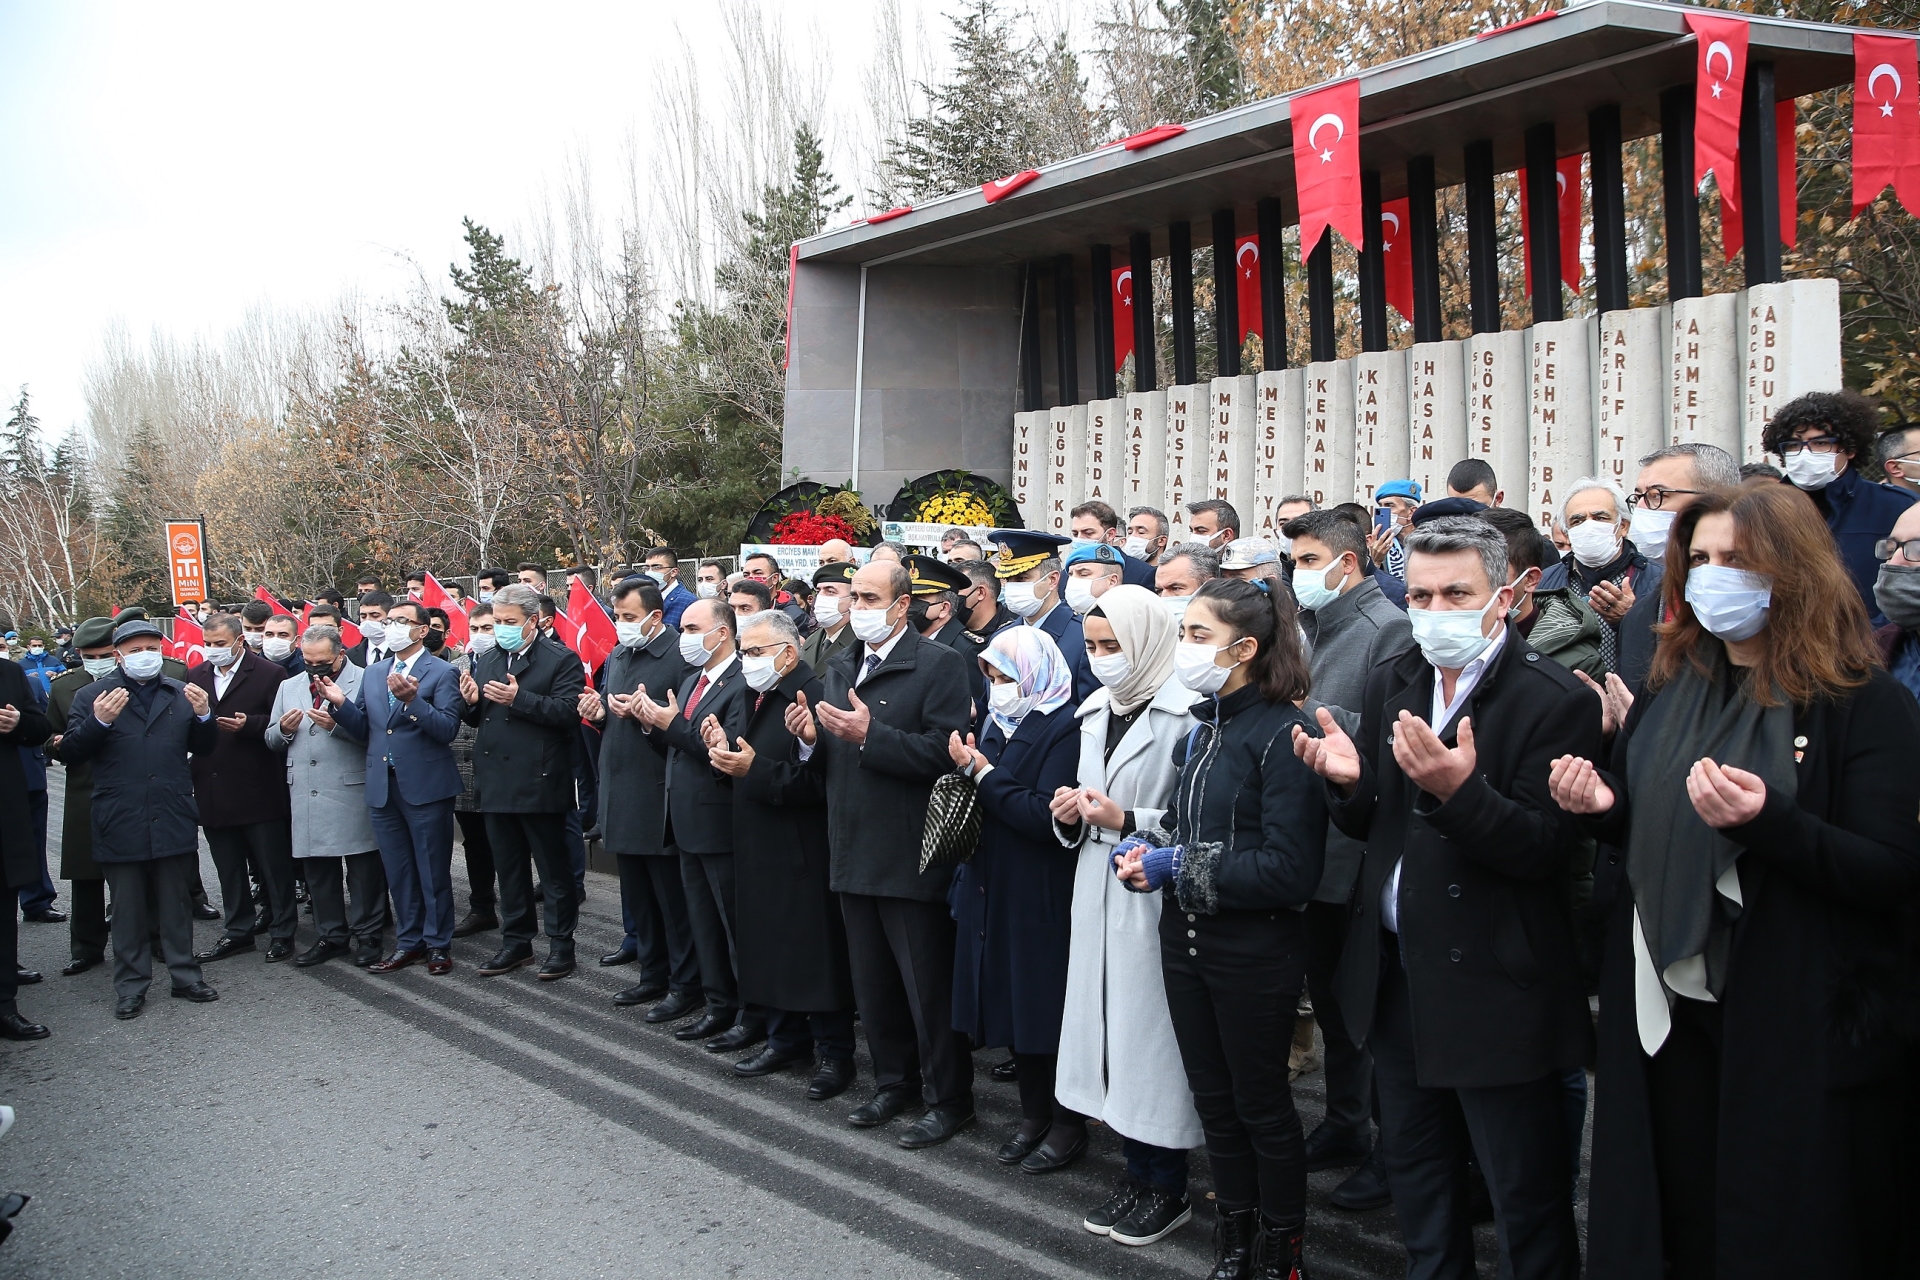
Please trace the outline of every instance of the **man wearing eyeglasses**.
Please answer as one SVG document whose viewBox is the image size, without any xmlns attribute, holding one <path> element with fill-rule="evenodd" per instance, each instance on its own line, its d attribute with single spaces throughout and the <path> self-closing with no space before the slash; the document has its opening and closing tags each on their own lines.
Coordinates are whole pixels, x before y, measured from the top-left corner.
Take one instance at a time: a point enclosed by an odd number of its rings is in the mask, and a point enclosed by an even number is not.
<svg viewBox="0 0 1920 1280">
<path fill-rule="evenodd" d="M 1645 556 L 1648 564 L 1633 587 L 1633 600 L 1617 625 L 1616 672 L 1629 689 L 1642 684 L 1650 667 L 1656 644 L 1653 628 L 1662 619 L 1661 586 L 1668 535 L 1677 516 L 1705 492 L 1739 487 L 1739 465 L 1729 453 L 1709 444 L 1687 443 L 1663 448 L 1641 458 L 1634 489 L 1628 496 L 1629 526 L 1636 549 Z"/>
<path fill-rule="evenodd" d="M 1879 455 L 1887 485 L 1920 497 L 1920 427 L 1899 427 L 1879 437 Z"/>
<path fill-rule="evenodd" d="M 1873 596 L 1880 563 L 1874 556 L 1875 544 L 1887 538 L 1900 515 L 1917 500 L 1914 493 L 1865 481 L 1852 462 L 1870 454 L 1876 432 L 1877 413 L 1872 403 L 1851 392 L 1811 392 L 1783 406 L 1766 426 L 1761 442 L 1765 451 L 1779 456 L 1788 481 L 1807 494 L 1824 517 L 1844 564 L 1861 595 L 1876 628 L 1888 622 Z"/>
<path fill-rule="evenodd" d="M 1876 601 L 1889 622 L 1875 633 L 1889 672 L 1920 698 L 1920 504 L 1908 508 L 1895 523 L 1891 536 L 1876 546 L 1876 556 L 1881 562 L 1875 586 Z"/>
</svg>

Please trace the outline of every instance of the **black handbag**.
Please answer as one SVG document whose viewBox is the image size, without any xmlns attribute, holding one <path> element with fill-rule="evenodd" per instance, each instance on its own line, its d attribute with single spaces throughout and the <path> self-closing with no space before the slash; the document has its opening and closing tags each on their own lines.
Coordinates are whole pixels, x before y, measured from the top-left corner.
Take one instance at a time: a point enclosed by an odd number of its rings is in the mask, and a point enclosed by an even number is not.
<svg viewBox="0 0 1920 1280">
<path fill-rule="evenodd" d="M 929 798 L 920 858 L 920 871 L 923 875 L 931 869 L 952 867 L 969 861 L 977 850 L 983 818 L 975 781 L 969 774 L 956 771 L 942 776 L 934 782 Z"/>
</svg>

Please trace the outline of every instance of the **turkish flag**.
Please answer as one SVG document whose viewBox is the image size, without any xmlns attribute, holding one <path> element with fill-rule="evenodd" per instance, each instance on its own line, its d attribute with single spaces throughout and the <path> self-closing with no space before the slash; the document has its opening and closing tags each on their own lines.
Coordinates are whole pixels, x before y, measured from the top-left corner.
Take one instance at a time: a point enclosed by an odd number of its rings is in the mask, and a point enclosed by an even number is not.
<svg viewBox="0 0 1920 1280">
<path fill-rule="evenodd" d="M 1126 359 L 1134 350 L 1134 332 L 1132 267 L 1112 269 L 1111 275 L 1114 366 L 1116 373 L 1122 368 Z"/>
<path fill-rule="evenodd" d="M 1413 281 L 1407 227 L 1410 216 L 1410 199 L 1402 198 L 1382 205 L 1380 233 L 1382 240 L 1385 299 L 1406 321 L 1413 320 Z"/>
<path fill-rule="evenodd" d="M 1694 181 L 1697 190 L 1709 169 L 1715 174 L 1718 187 L 1737 210 L 1739 198 L 1739 124 L 1748 48 L 1747 20 L 1689 11 L 1685 16 L 1688 26 L 1697 38 L 1696 103 Z M 1722 213 L 1724 242 L 1729 202 L 1723 198 Z"/>
<path fill-rule="evenodd" d="M 1264 341 L 1260 265 L 1261 247 L 1258 234 L 1236 238 L 1236 288 L 1241 342 L 1250 334 L 1262 336 Z"/>
<path fill-rule="evenodd" d="M 1796 114 L 1793 99 L 1776 102 L 1776 159 L 1779 194 L 1778 208 L 1782 243 L 1791 249 L 1797 242 L 1797 159 L 1795 142 Z M 1744 246 L 1744 229 L 1737 192 L 1722 191 L 1721 196 L 1723 249 L 1728 260 Z"/>
<path fill-rule="evenodd" d="M 1581 171 L 1583 155 L 1577 154 L 1557 161 L 1556 181 L 1562 279 L 1573 292 L 1579 293 L 1583 277 L 1583 266 L 1581 258 Z M 1523 167 L 1519 172 L 1521 207 L 1521 222 L 1523 242 L 1528 222 L 1529 199 L 1526 172 Z M 1532 296 L 1531 258 L 1523 254 L 1526 296 Z"/>
<path fill-rule="evenodd" d="M 798 247 L 796 242 L 790 245 L 789 262 L 789 278 L 787 284 L 784 325 L 783 330 L 783 369 L 790 368 L 791 348 L 791 334 L 794 294 L 797 275 L 798 255 Z"/>
<path fill-rule="evenodd" d="M 178 610 L 174 622 L 173 639 L 169 646 L 168 655 L 188 665 L 195 665 L 203 655 L 204 643 L 204 633 L 198 621 L 183 608 Z"/>
<path fill-rule="evenodd" d="M 579 578 L 571 581 L 564 619 L 572 625 L 573 637 L 569 644 L 588 667 L 590 673 L 598 670 L 618 643 L 618 634 L 612 618 Z"/>
<path fill-rule="evenodd" d="M 1362 211 L 1359 141 L 1359 83 L 1355 78 L 1291 99 L 1294 171 L 1299 211 L 1301 257 L 1304 263 L 1318 246 L 1327 227 L 1336 228 L 1356 248 L 1365 248 L 1367 232 Z"/>
<path fill-rule="evenodd" d="M 989 181 L 983 184 L 981 189 L 986 202 L 992 204 L 1014 193 L 1035 180 L 1040 176 L 1037 170 L 1027 169 L 1006 177 Z"/>
<path fill-rule="evenodd" d="M 470 632 L 466 613 L 451 597 L 431 573 L 427 572 L 419 603 L 430 608 L 440 608 L 446 612 L 449 620 L 447 636 L 449 641 L 464 648 L 470 642 Z"/>
<path fill-rule="evenodd" d="M 342 617 L 339 622 L 343 646 L 347 648 L 357 647 L 364 639 L 355 623 Z M 299 627 L 302 636 L 311 624 L 311 616 L 316 603 L 310 601 L 305 603 L 300 618 Z"/>
<path fill-rule="evenodd" d="M 279 615 L 293 616 L 291 610 L 286 607 L 264 586 L 257 586 L 254 595 L 254 599 L 268 603 L 274 614 Z"/>
<path fill-rule="evenodd" d="M 1920 71 L 1916 66 L 1916 46 L 1912 37 L 1854 34 L 1853 41 L 1856 70 L 1853 100 L 1853 211 L 1856 215 L 1890 184 L 1909 214 L 1920 214 L 1920 112 L 1915 105 Z"/>
</svg>

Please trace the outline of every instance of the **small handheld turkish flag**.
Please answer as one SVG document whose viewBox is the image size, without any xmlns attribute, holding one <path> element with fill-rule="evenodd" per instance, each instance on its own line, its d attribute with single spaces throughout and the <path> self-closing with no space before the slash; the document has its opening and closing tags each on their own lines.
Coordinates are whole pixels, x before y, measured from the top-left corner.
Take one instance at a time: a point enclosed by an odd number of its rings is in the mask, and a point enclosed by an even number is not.
<svg viewBox="0 0 1920 1280">
<path fill-rule="evenodd" d="M 1293 159 L 1299 214 L 1301 256 L 1304 263 L 1318 246 L 1328 226 L 1336 229 L 1357 248 L 1364 248 L 1368 232 L 1362 212 L 1359 142 L 1359 80 L 1350 79 L 1292 99 Z"/>
<path fill-rule="evenodd" d="M 255 599 L 268 604 L 275 615 L 283 615 L 292 616 L 292 611 L 286 607 L 264 586 L 257 586 L 254 595 Z"/>
<path fill-rule="evenodd" d="M 1134 350 L 1134 331 L 1132 267 L 1115 268 L 1111 273 L 1114 366 L 1116 373 L 1122 368 L 1126 359 Z"/>
<path fill-rule="evenodd" d="M 1920 215 L 1920 111 L 1916 107 L 1920 71 L 1916 67 L 1916 44 L 1911 37 L 1856 34 L 1853 38 L 1856 73 L 1853 100 L 1853 212 L 1857 214 L 1890 184 L 1908 213 Z"/>
<path fill-rule="evenodd" d="M 579 577 L 575 577 L 570 584 L 565 616 L 574 635 L 567 642 L 583 660 L 590 674 L 597 671 L 618 643 L 618 634 L 612 618 Z M 556 635 L 563 630 L 557 621 Z"/>
<path fill-rule="evenodd" d="M 173 638 L 169 648 L 169 656 L 189 665 L 194 665 L 203 658 L 204 634 L 198 621 L 186 609 L 180 608 L 174 621 Z"/>
<path fill-rule="evenodd" d="M 1413 318 L 1413 284 L 1407 226 L 1410 215 L 1410 199 L 1403 198 L 1385 203 L 1381 210 L 1381 230 L 1384 269 L 1384 288 L 1386 301 L 1406 320 L 1411 322 Z"/>
<path fill-rule="evenodd" d="M 420 600 L 421 605 L 431 608 L 439 608 L 445 611 L 449 619 L 447 633 L 448 641 L 463 648 L 470 642 L 470 630 L 466 612 L 455 602 L 431 573 L 427 571 Z"/>
<path fill-rule="evenodd" d="M 1237 304 L 1240 326 L 1240 338 L 1243 343 L 1248 334 L 1264 336 L 1263 325 L 1261 271 L 1261 247 L 1258 235 L 1237 237 L 1235 247 Z"/>
<path fill-rule="evenodd" d="M 1687 25 L 1697 38 L 1696 102 L 1694 180 L 1696 190 L 1710 169 L 1715 175 L 1718 188 L 1737 208 L 1739 196 L 1739 122 L 1748 49 L 1748 27 L 1745 19 L 1690 12 L 1686 14 Z M 1729 216 L 1723 200 L 1723 221 Z"/>
</svg>

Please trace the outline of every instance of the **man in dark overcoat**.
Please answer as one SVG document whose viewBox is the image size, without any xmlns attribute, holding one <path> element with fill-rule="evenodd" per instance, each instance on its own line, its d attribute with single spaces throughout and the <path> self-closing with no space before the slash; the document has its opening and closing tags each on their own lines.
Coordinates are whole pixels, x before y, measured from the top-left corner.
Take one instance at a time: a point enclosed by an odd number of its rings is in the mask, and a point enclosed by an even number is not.
<svg viewBox="0 0 1920 1280">
<path fill-rule="evenodd" d="M 60 876 L 70 882 L 70 961 L 61 972 L 68 977 L 81 973 L 104 961 L 110 941 L 106 910 L 106 880 L 92 853 L 92 766 L 84 762 L 67 762 L 60 749 L 61 737 L 57 732 L 47 747 L 49 757 L 65 764 Z M 94 617 L 83 621 L 74 633 L 73 646 L 84 664 L 55 677 L 49 692 L 49 717 L 57 730 L 64 729 L 75 697 L 89 685 L 118 671 L 112 642 L 113 622 L 107 617 Z"/>
<path fill-rule="evenodd" d="M 17 950 L 18 916 L 14 899 L 19 886 L 39 884 L 44 875 L 43 845 L 35 839 L 35 828 L 29 816 L 29 778 L 23 755 L 51 738 L 52 728 L 24 669 L 15 661 L 0 659 L 0 812 L 10 816 L 0 824 L 0 884 L 8 900 L 0 921 L 0 1039 L 23 1040 L 46 1038 L 48 1028 L 21 1017 L 16 1002 L 19 969 Z"/>
</svg>

